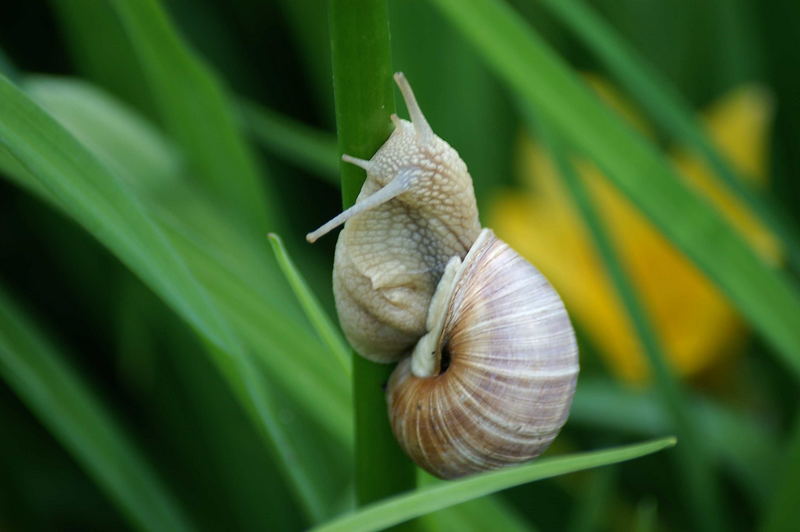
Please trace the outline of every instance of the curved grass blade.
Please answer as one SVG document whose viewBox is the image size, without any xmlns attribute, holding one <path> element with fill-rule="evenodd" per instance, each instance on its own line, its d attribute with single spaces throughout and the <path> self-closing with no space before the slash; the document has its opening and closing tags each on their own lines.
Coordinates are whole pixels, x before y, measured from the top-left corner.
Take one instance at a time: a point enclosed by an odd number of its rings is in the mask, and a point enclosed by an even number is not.
<svg viewBox="0 0 800 532">
<path fill-rule="evenodd" d="M 0 77 L 0 142 L 18 162 L 16 179 L 62 209 L 103 243 L 177 312 L 204 340 L 212 359 L 263 435 L 268 449 L 278 457 L 277 462 L 309 514 L 315 521 L 323 518 L 338 495 L 336 485 L 327 481 L 332 473 L 347 465 L 347 460 L 340 457 L 325 470 L 315 466 L 326 461 L 326 451 L 337 457 L 339 449 L 332 443 L 330 447 L 319 447 L 299 428 L 307 425 L 305 417 L 290 413 L 294 423 L 288 425 L 282 420 L 296 405 L 281 404 L 285 399 L 277 394 L 288 391 L 276 376 L 267 387 L 260 367 L 255 364 L 252 353 L 221 313 L 204 286 L 198 283 L 195 272 L 166 235 L 163 228 L 152 219 L 135 191 L 112 174 L 60 126 L 7 81 Z M 280 334 L 269 340 L 273 361 L 277 361 L 282 353 L 293 352 Z M 310 412 L 323 416 L 328 405 L 322 404 Z M 217 280 L 227 280 L 227 272 L 213 271 Z M 328 442 L 330 436 L 315 435 Z M 284 332 L 288 335 L 293 333 L 288 327 Z M 257 328 L 263 336 L 263 325 Z"/>
<path fill-rule="evenodd" d="M 712 280 L 773 347 L 786 367 L 800 380 L 800 293 L 785 275 L 764 263 L 714 209 L 682 183 L 664 157 L 647 141 L 607 110 L 579 81 L 558 56 L 504 3 L 493 0 L 476 0 L 466 3 L 455 0 L 431 0 L 471 41 L 514 92 L 556 128 L 566 141 L 605 170 L 609 179 L 680 249 Z"/>
<path fill-rule="evenodd" d="M 617 256 L 615 249 L 591 200 L 557 135 L 552 132 L 548 123 L 536 122 L 531 117 L 531 122 L 542 137 L 591 237 L 608 275 L 632 325 L 655 379 L 655 386 L 680 438 L 684 444 L 676 450 L 678 467 L 687 487 L 684 495 L 686 506 L 692 510 L 698 530 L 724 530 L 720 511 L 721 507 L 720 498 L 705 439 L 701 439 L 694 419 L 689 415 L 690 407 L 685 390 L 670 368 L 648 317 Z"/>
<path fill-rule="evenodd" d="M 800 416 L 796 416 L 794 432 L 787 443 L 786 449 L 781 461 L 785 468 L 778 477 L 775 483 L 771 502 L 766 507 L 766 514 L 760 529 L 766 532 L 778 532 L 796 529 L 798 522 L 797 510 L 800 505 L 800 491 L 798 487 L 800 483 Z"/>
<path fill-rule="evenodd" d="M 234 110 L 220 82 L 182 40 L 156 0 L 142 0 L 135 2 L 116 0 L 111 3 L 138 58 L 165 126 L 190 162 L 192 170 L 198 174 L 212 195 L 227 204 L 231 213 L 236 213 L 251 231 L 280 230 L 279 203 L 275 194 L 265 192 L 266 183 L 262 179 L 254 159 L 236 126 Z"/>
<path fill-rule="evenodd" d="M 23 90 L 60 122 L 81 142 L 126 182 L 151 192 L 175 185 L 182 169 L 182 161 L 174 145 L 146 120 L 90 84 L 76 79 L 37 75 L 25 77 L 21 84 Z"/>
<path fill-rule="evenodd" d="M 694 118 L 690 107 L 670 85 L 666 79 L 653 69 L 629 46 L 582 0 L 544 0 L 543 4 L 575 33 L 588 47 L 630 91 L 649 113 L 675 137 L 683 140 L 703 157 L 714 173 L 744 204 L 749 206 L 782 240 L 795 269 L 800 268 L 800 240 L 785 211 L 776 201 L 750 186 L 737 173 L 730 164 L 715 148 L 703 130 Z"/>
<path fill-rule="evenodd" d="M 728 470 L 737 481 L 740 488 L 760 507 L 771 497 L 773 480 L 778 467 L 779 447 L 775 435 L 766 424 L 760 423 L 724 406 L 693 395 L 690 399 L 690 414 L 694 419 L 695 426 L 703 427 L 703 436 L 711 455 L 717 457 L 721 466 Z M 653 437 L 673 430 L 673 425 L 662 403 L 654 394 L 622 388 L 619 384 L 607 380 L 593 379 L 583 379 L 576 393 L 570 415 L 570 422 L 594 430 L 609 431 L 640 437 Z"/>
<path fill-rule="evenodd" d="M 339 159 L 335 135 L 307 126 L 263 107 L 255 103 L 240 99 L 238 103 L 240 120 L 259 144 L 267 150 L 285 158 L 299 167 L 307 170 L 335 186 L 339 187 Z"/>
<path fill-rule="evenodd" d="M 124 168 L 122 177 L 148 200 L 158 202 L 153 213 L 175 248 L 201 283 L 214 297 L 224 314 L 236 321 L 240 333 L 256 351 L 271 374 L 280 375 L 294 400 L 306 406 L 322 425 L 337 435 L 337 441 L 347 442 L 349 433 L 349 393 L 346 375 L 337 368 L 334 354 L 323 349 L 300 328 L 304 317 L 295 308 L 284 279 L 273 262 L 254 239 L 248 239 L 229 224 L 224 211 L 219 211 L 195 188 L 183 186 L 168 141 L 137 114 L 107 94 L 88 84 L 67 78 L 37 77 L 25 81 L 24 86 L 60 123 L 81 140 L 111 169 Z M 292 357 L 278 355 L 283 351 L 293 352 Z M 278 346 L 270 338 L 279 338 Z"/>
<path fill-rule="evenodd" d="M 404 494 L 370 505 L 355 513 L 338 518 L 314 529 L 317 532 L 332 532 L 345 531 L 352 532 L 382 529 L 437 510 L 518 485 L 555 476 L 634 459 L 675 445 L 676 439 L 672 437 L 605 450 L 554 458 L 545 458 L 530 464 L 481 474 Z"/>
<path fill-rule="evenodd" d="M 58 352 L 0 289 L 0 374 L 5 381 L 114 502 L 133 526 L 145 530 L 189 530 L 193 528 L 169 491 L 161 482 L 151 467 L 98 399 L 73 371 Z"/>
<path fill-rule="evenodd" d="M 320 337 L 333 353 L 348 375 L 350 374 L 351 358 L 350 352 L 347 346 L 305 282 L 289 256 L 280 237 L 271 232 L 268 237 L 277 261 L 281 269 L 296 295 L 308 318 Z"/>
</svg>

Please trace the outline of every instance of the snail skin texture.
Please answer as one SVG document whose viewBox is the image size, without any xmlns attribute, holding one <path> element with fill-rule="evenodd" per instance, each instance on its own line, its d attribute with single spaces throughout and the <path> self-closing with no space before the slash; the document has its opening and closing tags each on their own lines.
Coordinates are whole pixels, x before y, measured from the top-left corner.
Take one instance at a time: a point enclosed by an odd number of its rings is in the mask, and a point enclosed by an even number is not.
<svg viewBox="0 0 800 532">
<path fill-rule="evenodd" d="M 334 261 L 333 286 L 338 316 L 347 339 L 360 355 L 377 362 L 393 362 L 407 354 L 426 330 L 425 325 L 428 306 L 447 262 L 453 256 L 464 257 L 481 230 L 471 178 L 457 152 L 433 132 L 425 119 L 405 78 L 400 75 L 396 78 L 412 118 L 411 122 L 391 116 L 396 130 L 368 162 L 345 155 L 343 159 L 366 169 L 367 177 L 354 206 L 306 237 L 311 242 L 343 223 L 344 227 L 338 238 Z"/>
<path fill-rule="evenodd" d="M 333 286 L 340 322 L 349 341 L 360 355 L 377 362 L 401 360 L 387 385 L 387 399 L 392 428 L 401 446 L 420 467 L 441 478 L 451 478 L 526 461 L 540 455 L 556 436 L 568 416 L 579 370 L 577 345 L 569 317 L 557 293 L 537 269 L 487 229 L 480 228 L 471 177 L 456 151 L 431 131 L 403 74 L 394 75 L 413 120 L 409 122 L 392 116 L 396 130 L 368 162 L 345 155 L 343 159 L 367 170 L 367 178 L 355 205 L 306 237 L 311 242 L 343 223 L 336 249 Z"/>
</svg>

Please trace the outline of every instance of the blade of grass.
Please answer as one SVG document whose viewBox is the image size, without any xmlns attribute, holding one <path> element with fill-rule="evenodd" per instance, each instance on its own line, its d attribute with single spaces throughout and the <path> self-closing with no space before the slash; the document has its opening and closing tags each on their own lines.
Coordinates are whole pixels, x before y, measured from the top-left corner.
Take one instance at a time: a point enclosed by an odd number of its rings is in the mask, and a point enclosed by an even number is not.
<svg viewBox="0 0 800 532">
<path fill-rule="evenodd" d="M 286 251 L 281 239 L 278 235 L 271 233 L 268 237 L 277 261 L 282 271 L 295 293 L 309 320 L 319 336 L 334 354 L 348 375 L 350 374 L 351 354 L 346 344 L 308 287 Z"/>
<path fill-rule="evenodd" d="M 145 530 L 189 530 L 193 528 L 172 496 L 102 403 L 65 362 L 62 355 L 55 349 L 0 289 L 0 373 L 5 381 L 113 501 L 133 526 Z"/>
<path fill-rule="evenodd" d="M 657 524 L 658 508 L 656 501 L 652 499 L 648 498 L 640 501 L 636 508 L 635 523 L 634 532 L 654 532 L 658 530 Z"/>
<path fill-rule="evenodd" d="M 682 442 L 681 446 L 676 450 L 678 466 L 687 488 L 683 494 L 686 506 L 692 511 L 697 528 L 701 530 L 724 530 L 719 493 L 711 466 L 710 454 L 690 414 L 690 405 L 682 386 L 667 364 L 665 356 L 647 315 L 621 263 L 601 219 L 557 135 L 546 123 L 530 118 L 533 126 L 541 136 L 569 193 L 581 216 L 610 279 L 632 325 L 652 372 L 656 388 Z"/>
<path fill-rule="evenodd" d="M 608 178 L 680 249 L 712 280 L 773 347 L 784 364 L 800 380 L 800 294 L 786 276 L 764 263 L 714 209 L 681 182 L 669 164 L 652 145 L 604 107 L 577 78 L 557 55 L 504 3 L 492 0 L 476 0 L 466 3 L 455 0 L 431 0 L 473 43 L 499 75 L 520 98 L 548 120 L 571 145 L 607 171 Z"/>
<path fill-rule="evenodd" d="M 121 105 L 101 91 L 89 84 L 75 79 L 46 76 L 28 76 L 23 79 L 21 85 L 25 92 L 69 129 L 71 133 L 116 173 L 130 183 L 147 190 L 154 191 L 174 184 L 181 173 L 181 161 L 179 155 L 173 144 L 148 122 L 131 110 Z"/>
<path fill-rule="evenodd" d="M 776 532 L 792 530 L 797 527 L 798 519 L 797 511 L 800 506 L 800 491 L 798 487 L 800 483 L 800 416 L 796 416 L 794 433 L 787 443 L 786 450 L 781 458 L 784 469 L 774 483 L 774 489 L 771 501 L 766 507 L 766 514 L 763 518 L 761 529 L 765 532 Z"/>
<path fill-rule="evenodd" d="M 633 459 L 673 446 L 677 441 L 673 438 L 664 438 L 658 440 L 610 449 L 554 458 L 545 458 L 532 463 L 502 470 L 484 473 L 418 490 L 411 493 L 392 497 L 384 501 L 372 504 L 355 513 L 338 518 L 313 530 L 317 532 L 347 531 L 352 532 L 382 529 L 437 510 L 518 485 L 555 476 Z"/>
<path fill-rule="evenodd" d="M 618 491 L 615 486 L 617 482 L 615 469 L 602 469 L 592 472 L 578 500 L 570 518 L 568 526 L 568 532 L 589 532 L 601 529 L 603 523 L 607 522 L 608 510 L 615 495 Z"/>
<path fill-rule="evenodd" d="M 233 109 L 221 83 L 183 41 L 156 0 L 143 0 L 135 2 L 114 0 L 112 5 L 138 58 L 163 122 L 190 162 L 192 169 L 207 187 L 211 194 L 227 204 L 230 212 L 241 218 L 248 231 L 281 230 L 280 205 L 274 192 L 265 190 L 266 184 L 262 179 L 254 159 L 236 126 Z"/>
<path fill-rule="evenodd" d="M 744 416 L 739 412 L 694 395 L 690 400 L 690 413 L 694 419 L 694 426 L 704 427 L 703 434 L 711 454 L 719 459 L 720 464 L 730 471 L 740 487 L 759 507 L 769 500 L 775 473 L 778 469 L 777 458 L 780 454 L 775 434 L 767 425 Z M 651 393 L 626 389 L 613 382 L 599 379 L 583 379 L 574 399 L 570 415 L 570 422 L 593 430 L 608 431 L 640 437 L 653 437 L 671 430 L 673 426 L 662 402 Z"/>
<path fill-rule="evenodd" d="M 336 141 L 333 135 L 302 124 L 265 108 L 253 102 L 239 100 L 239 118 L 257 142 L 268 151 L 273 152 L 330 183 L 339 187 L 339 165 Z"/>
<path fill-rule="evenodd" d="M 137 60 L 131 41 L 126 36 L 119 18 L 115 15 L 114 8 L 109 1 L 83 0 L 72 0 L 68 2 L 57 0 L 49 0 L 49 4 L 63 36 L 71 62 L 82 78 L 90 81 L 131 105 L 151 119 L 157 118 L 158 111 L 141 66 Z"/>
<path fill-rule="evenodd" d="M 584 41 L 588 49 L 595 54 L 656 120 L 676 138 L 682 140 L 704 158 L 716 177 L 746 205 L 761 218 L 772 231 L 781 238 L 795 269 L 800 268 L 800 239 L 782 206 L 741 179 L 728 161 L 720 154 L 696 120 L 690 106 L 670 84 L 666 78 L 653 69 L 600 17 L 582 0 L 543 0 L 543 5 L 573 31 L 576 36 Z"/>
<path fill-rule="evenodd" d="M 5 53 L 1 48 L 0 51 L 0 74 L 4 75 L 11 79 L 15 79 L 18 75 L 16 69 Z"/>
<path fill-rule="evenodd" d="M 204 286 L 213 294 L 224 315 L 235 318 L 240 332 L 257 351 L 272 374 L 281 375 L 295 401 L 305 404 L 325 427 L 335 433 L 339 441 L 346 442 L 349 431 L 346 380 L 333 361 L 334 355 L 307 341 L 307 334 L 292 322 L 292 304 L 283 278 L 264 253 L 254 253 L 255 241 L 243 237 L 234 226 L 226 225 L 225 211 L 215 211 L 212 204 L 195 188 L 181 186 L 170 156 L 149 148 L 160 144 L 169 153 L 168 142 L 134 112 L 90 85 L 65 78 L 35 78 L 26 80 L 24 86 L 70 131 L 86 142 L 96 155 L 113 168 L 125 168 L 125 177 L 150 199 L 159 202 L 156 217 L 178 251 Z M 294 356 L 268 356 L 273 352 L 290 349 Z M 153 175 L 164 176 L 159 186 L 147 182 Z M 281 338 L 280 347 L 269 338 Z M 303 319 L 298 311 L 297 320 Z"/>
<path fill-rule="evenodd" d="M 357 157 L 370 158 L 391 133 L 389 114 L 394 111 L 387 0 L 330 0 L 329 5 L 335 109 L 340 153 L 346 153 Z M 411 489 L 415 486 L 415 468 L 396 442 L 389 425 L 383 389 L 392 367 L 375 363 L 353 354 L 353 397 L 355 413 L 356 447 L 356 486 L 358 502 L 362 504 L 381 499 L 393 494 Z M 365 177 L 363 170 L 351 165 L 341 164 L 341 175 L 343 207 L 347 208 L 354 203 Z"/>
<path fill-rule="evenodd" d="M 23 173 L 16 176 L 17 180 L 66 212 L 110 249 L 172 307 L 204 339 L 212 359 L 264 437 L 264 441 L 312 518 L 321 519 L 339 491 L 328 479 L 325 469 L 315 468 L 327 448 L 317 448 L 311 439 L 296 429 L 303 425 L 303 417 L 297 417 L 295 432 L 287 430 L 280 420 L 290 406 L 280 403 L 278 393 L 287 391 L 276 376 L 268 388 L 248 349 L 242 344 L 203 286 L 198 283 L 193 272 L 158 225 L 151 219 L 136 193 L 105 168 L 68 133 L 6 80 L 0 78 L 0 142 L 18 161 Z M 279 334 L 271 339 L 274 361 L 289 351 Z M 328 465 L 335 471 L 345 460 Z M 327 405 L 317 405 L 317 413 L 324 411 Z"/>
</svg>

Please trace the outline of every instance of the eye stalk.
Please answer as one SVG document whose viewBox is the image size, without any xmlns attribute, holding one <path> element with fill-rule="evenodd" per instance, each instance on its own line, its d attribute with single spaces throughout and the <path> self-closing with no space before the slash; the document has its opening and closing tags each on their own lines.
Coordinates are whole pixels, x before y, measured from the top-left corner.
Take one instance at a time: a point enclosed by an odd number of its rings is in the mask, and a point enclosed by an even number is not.
<svg viewBox="0 0 800 532">
<path fill-rule="evenodd" d="M 573 328 L 558 294 L 536 268 L 487 229 L 481 229 L 470 175 L 457 153 L 433 132 L 402 72 L 394 75 L 411 117 L 411 123 L 392 115 L 396 131 L 368 161 L 345 154 L 342 160 L 365 169 L 367 178 L 355 204 L 306 237 L 310 243 L 343 224 L 337 243 L 332 284 L 340 323 L 350 343 L 362 356 L 377 362 L 401 361 L 389 380 L 386 392 L 392 428 L 401 446 L 417 464 L 440 478 L 453 478 L 488 469 L 494 469 L 534 458 L 547 448 L 567 419 L 578 375 L 578 351 Z"/>
</svg>

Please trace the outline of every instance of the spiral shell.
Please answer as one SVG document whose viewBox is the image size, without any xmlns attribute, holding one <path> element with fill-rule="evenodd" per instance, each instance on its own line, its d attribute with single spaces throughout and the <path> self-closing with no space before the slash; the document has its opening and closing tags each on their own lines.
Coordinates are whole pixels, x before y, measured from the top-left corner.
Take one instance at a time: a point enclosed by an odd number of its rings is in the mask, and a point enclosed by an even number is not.
<svg viewBox="0 0 800 532">
<path fill-rule="evenodd" d="M 578 368 L 577 344 L 567 313 L 558 295 L 541 273 L 488 229 L 484 229 L 461 264 L 457 259 L 449 264 L 435 295 L 427 321 L 430 331 L 418 344 L 413 356 L 402 361 L 391 377 L 387 393 L 392 428 L 400 444 L 418 465 L 440 478 L 452 478 L 479 471 L 499 468 L 536 457 L 548 447 L 566 420 L 575 390 Z"/>
</svg>

